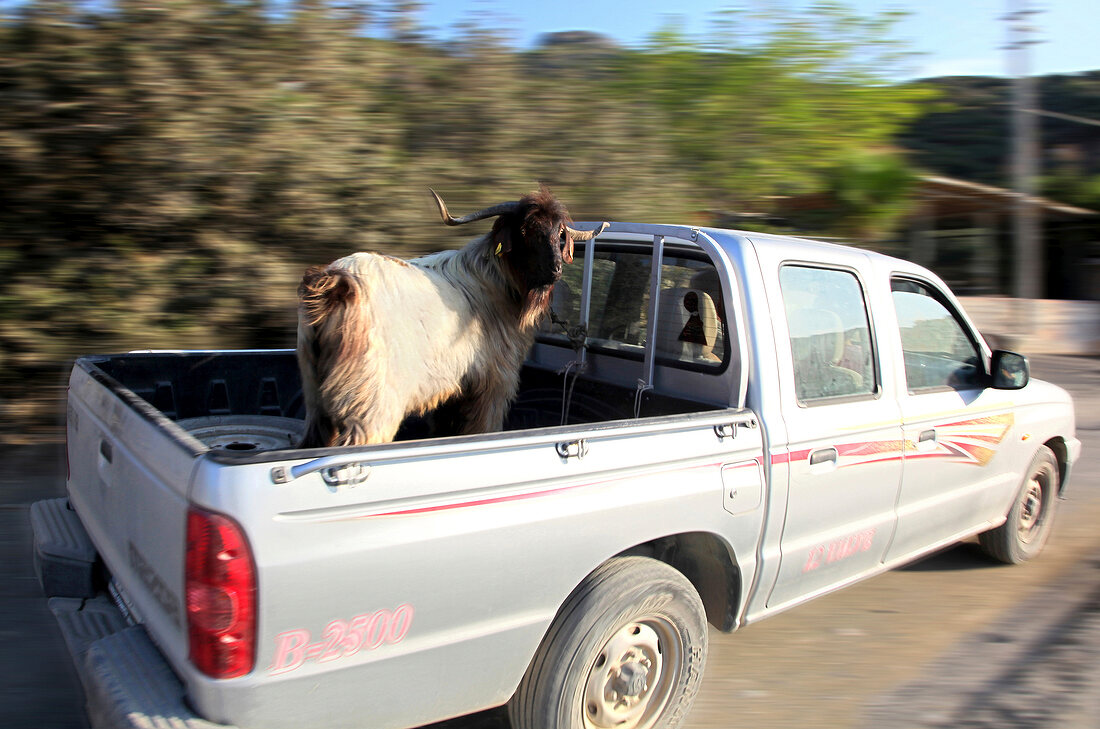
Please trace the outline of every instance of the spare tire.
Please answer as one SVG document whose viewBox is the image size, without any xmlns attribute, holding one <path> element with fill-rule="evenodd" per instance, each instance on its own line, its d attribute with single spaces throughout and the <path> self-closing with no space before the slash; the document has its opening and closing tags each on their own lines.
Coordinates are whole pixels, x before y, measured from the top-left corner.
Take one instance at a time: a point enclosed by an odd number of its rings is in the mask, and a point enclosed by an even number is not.
<svg viewBox="0 0 1100 729">
<path fill-rule="evenodd" d="M 241 453 L 292 448 L 299 442 L 304 431 L 304 421 L 296 419 L 277 416 L 249 415 L 225 415 L 191 418 L 177 421 L 177 424 L 209 448 Z"/>
</svg>

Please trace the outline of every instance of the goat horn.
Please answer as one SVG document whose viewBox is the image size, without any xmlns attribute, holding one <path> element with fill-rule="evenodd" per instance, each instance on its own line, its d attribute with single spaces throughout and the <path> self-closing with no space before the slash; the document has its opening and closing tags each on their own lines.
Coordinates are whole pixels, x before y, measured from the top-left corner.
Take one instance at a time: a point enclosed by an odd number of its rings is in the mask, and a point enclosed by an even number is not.
<svg viewBox="0 0 1100 729">
<path fill-rule="evenodd" d="M 609 222 L 603 222 L 597 229 L 590 231 L 580 231 L 567 227 L 566 229 L 570 236 L 575 241 L 588 241 L 602 233 L 609 226 Z"/>
<path fill-rule="evenodd" d="M 445 203 L 435 191 L 429 188 L 439 208 L 443 223 L 450 226 L 455 226 L 508 213 L 519 212 L 520 202 L 511 202 L 501 203 L 467 215 L 460 218 L 455 218 L 449 214 Z"/>
</svg>

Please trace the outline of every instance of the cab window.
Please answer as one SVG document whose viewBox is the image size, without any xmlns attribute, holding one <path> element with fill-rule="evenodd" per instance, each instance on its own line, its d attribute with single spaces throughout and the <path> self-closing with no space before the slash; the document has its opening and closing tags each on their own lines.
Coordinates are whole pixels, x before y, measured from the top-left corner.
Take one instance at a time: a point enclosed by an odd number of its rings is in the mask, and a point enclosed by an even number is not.
<svg viewBox="0 0 1100 729">
<path fill-rule="evenodd" d="M 911 279 L 896 278 L 890 283 L 901 336 L 907 385 L 909 392 L 917 392 L 949 388 L 966 389 L 980 386 L 983 374 L 979 348 L 968 333 L 967 329 L 947 304 L 945 299 L 926 284 Z"/>
<path fill-rule="evenodd" d="M 878 389 L 868 315 L 862 287 L 854 274 L 848 271 L 788 264 L 780 269 L 780 281 L 789 333 L 794 372 L 796 396 L 801 404 L 808 404 L 834 398 L 873 396 Z"/>
<path fill-rule="evenodd" d="M 711 262 L 689 253 L 666 251 L 661 263 L 661 284 L 654 335 L 654 351 L 659 363 L 681 368 L 721 372 L 729 359 L 728 337 L 719 276 Z M 587 345 L 590 350 L 637 359 L 644 358 L 649 328 L 652 257 L 648 251 L 627 246 L 608 246 L 597 249 L 594 255 Z M 553 312 L 569 327 L 579 321 L 583 265 L 567 266 L 553 293 Z M 546 324 L 544 337 L 560 339 L 564 336 L 562 324 Z M 581 253 L 577 251 L 577 264 L 581 264 Z"/>
</svg>

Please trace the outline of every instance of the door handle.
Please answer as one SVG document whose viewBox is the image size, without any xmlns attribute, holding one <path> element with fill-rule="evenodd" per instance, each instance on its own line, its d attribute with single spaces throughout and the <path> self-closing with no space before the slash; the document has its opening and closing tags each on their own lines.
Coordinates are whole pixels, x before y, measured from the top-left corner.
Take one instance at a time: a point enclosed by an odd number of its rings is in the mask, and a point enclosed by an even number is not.
<svg viewBox="0 0 1100 729">
<path fill-rule="evenodd" d="M 98 451 L 99 456 L 96 463 L 96 469 L 101 482 L 107 486 L 111 486 L 116 482 L 111 473 L 113 460 L 113 447 L 112 443 L 105 439 L 101 439 Z"/>
<path fill-rule="evenodd" d="M 811 467 L 829 464 L 836 465 L 838 457 L 838 451 L 834 446 L 813 451 L 809 457 L 809 464 Z"/>
<path fill-rule="evenodd" d="M 918 437 L 918 442 L 922 443 L 936 440 L 936 433 L 935 429 L 930 429 L 921 432 Z"/>
</svg>

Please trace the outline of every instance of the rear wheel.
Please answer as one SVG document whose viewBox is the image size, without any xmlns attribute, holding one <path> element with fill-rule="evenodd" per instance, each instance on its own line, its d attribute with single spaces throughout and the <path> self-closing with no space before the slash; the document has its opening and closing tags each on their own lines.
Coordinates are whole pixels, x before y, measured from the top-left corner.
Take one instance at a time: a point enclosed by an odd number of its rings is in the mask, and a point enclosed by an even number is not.
<svg viewBox="0 0 1100 729">
<path fill-rule="evenodd" d="M 988 555 L 999 561 L 1012 564 L 1022 563 L 1038 555 L 1041 551 L 1051 531 L 1058 498 L 1059 470 L 1055 456 L 1048 447 L 1042 445 L 1032 461 L 1005 523 L 999 527 L 979 535 L 980 546 Z"/>
<path fill-rule="evenodd" d="M 588 577 L 568 599 L 551 626 L 508 708 L 513 729 L 671 729 L 679 725 L 689 710 L 699 687 L 707 650 L 707 630 L 704 610 L 694 586 L 680 573 L 662 562 L 640 557 L 611 559 Z"/>
</svg>

